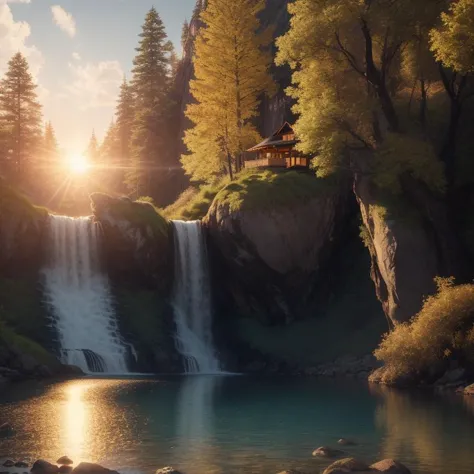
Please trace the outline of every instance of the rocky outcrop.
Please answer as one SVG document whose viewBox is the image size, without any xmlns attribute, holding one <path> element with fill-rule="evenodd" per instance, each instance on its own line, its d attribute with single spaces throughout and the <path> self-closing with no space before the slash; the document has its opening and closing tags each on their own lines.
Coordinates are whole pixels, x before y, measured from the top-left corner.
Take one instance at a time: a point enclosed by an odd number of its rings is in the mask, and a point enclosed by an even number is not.
<svg viewBox="0 0 474 474">
<path fill-rule="evenodd" d="M 233 210 L 229 202 L 221 202 L 218 195 L 203 222 L 208 227 L 211 251 L 217 252 L 225 268 L 224 272 L 228 281 L 228 288 L 234 300 L 243 313 L 252 314 L 260 314 L 266 323 L 289 323 L 295 318 L 299 311 L 310 300 L 315 288 L 312 284 L 327 263 L 338 226 L 343 217 L 347 194 L 347 188 L 327 186 L 321 189 L 303 202 L 292 202 L 285 205 L 268 208 L 256 208 Z"/>
<path fill-rule="evenodd" d="M 415 210 L 394 211 L 381 205 L 380 195 L 367 177 L 358 177 L 355 182 L 354 189 L 360 206 L 365 232 L 366 244 L 370 252 L 372 260 L 371 276 L 375 284 L 377 296 L 381 303 L 386 314 L 394 324 L 407 321 L 421 309 L 423 298 L 433 293 L 436 289 L 434 279 L 439 273 L 439 261 L 435 240 Z M 403 205 L 397 202 L 394 206 Z"/>
<path fill-rule="evenodd" d="M 3 275 L 13 276 L 38 268 L 41 263 L 43 238 L 45 233 L 47 218 L 48 214 L 46 210 L 33 206 L 25 197 L 14 191 L 0 177 L 0 268 Z"/>
<path fill-rule="evenodd" d="M 149 202 L 134 202 L 127 198 L 113 198 L 104 194 L 91 194 L 92 208 L 95 218 L 102 227 L 104 235 L 104 263 L 111 282 L 121 334 L 133 347 L 136 358 L 133 362 L 132 370 L 142 372 L 178 372 L 182 370 L 180 358 L 175 350 L 173 313 L 169 300 L 173 278 L 173 252 L 172 227 Z"/>
<path fill-rule="evenodd" d="M 149 202 L 134 202 L 127 198 L 114 198 L 105 194 L 95 193 L 91 195 L 92 208 L 95 218 L 102 226 L 105 243 L 104 250 L 108 271 L 113 274 L 115 279 L 140 281 L 143 286 L 163 289 L 168 287 L 172 256 L 172 248 L 168 222 L 155 209 Z"/>
</svg>

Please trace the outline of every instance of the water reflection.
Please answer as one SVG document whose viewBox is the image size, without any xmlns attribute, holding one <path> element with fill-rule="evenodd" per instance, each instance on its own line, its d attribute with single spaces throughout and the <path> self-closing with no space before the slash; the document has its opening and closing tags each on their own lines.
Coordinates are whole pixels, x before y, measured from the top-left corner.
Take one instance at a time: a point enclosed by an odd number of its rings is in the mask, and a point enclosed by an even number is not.
<svg viewBox="0 0 474 474">
<path fill-rule="evenodd" d="M 366 385 L 316 380 L 284 379 L 257 380 L 245 377 L 190 376 L 184 378 L 176 377 L 160 380 L 97 380 L 87 379 L 47 385 L 35 384 L 16 386 L 6 394 L 0 392 L 0 422 L 9 421 L 14 425 L 15 433 L 12 437 L 0 440 L 0 453 L 19 458 L 45 458 L 53 461 L 66 453 L 77 463 L 84 461 L 98 462 L 121 472 L 126 468 L 146 474 L 169 464 L 188 474 L 239 474 L 246 471 L 255 474 L 273 474 L 290 468 L 310 473 L 322 472 L 330 461 L 311 458 L 313 447 L 327 444 L 334 445 L 339 437 L 356 438 L 359 444 L 346 450 L 347 455 L 372 461 L 386 457 L 401 459 L 416 474 L 472 474 L 472 448 L 474 441 L 474 398 L 444 397 L 422 393 L 399 392 L 383 387 L 372 387 L 368 391 Z"/>
<path fill-rule="evenodd" d="M 450 473 L 464 473 L 466 468 L 473 460 L 472 446 L 474 445 L 474 421 L 472 417 L 468 417 L 459 397 L 455 395 L 448 395 L 444 396 L 424 393 L 410 393 L 391 389 L 381 386 L 371 386 L 371 392 L 382 399 L 376 412 L 376 422 L 385 432 L 381 445 L 382 457 L 403 459 L 418 467 L 416 472 L 441 474 L 445 472 L 448 465 Z"/>
<path fill-rule="evenodd" d="M 208 472 L 208 473 L 219 472 L 216 463 L 217 454 L 214 445 L 213 435 L 214 425 L 214 396 L 221 380 L 219 376 L 190 376 L 183 379 L 180 390 L 177 411 L 177 447 L 175 464 L 181 466 L 185 472 L 191 473 Z"/>
<path fill-rule="evenodd" d="M 68 454 L 73 460 L 83 459 L 84 455 L 84 447 L 86 440 L 86 423 L 90 418 L 90 407 L 86 407 L 84 396 L 86 392 L 90 387 L 90 384 L 79 383 L 75 382 L 65 387 L 66 402 L 64 408 L 65 409 L 64 424 L 63 428 L 66 435 L 63 440 L 63 452 Z"/>
</svg>

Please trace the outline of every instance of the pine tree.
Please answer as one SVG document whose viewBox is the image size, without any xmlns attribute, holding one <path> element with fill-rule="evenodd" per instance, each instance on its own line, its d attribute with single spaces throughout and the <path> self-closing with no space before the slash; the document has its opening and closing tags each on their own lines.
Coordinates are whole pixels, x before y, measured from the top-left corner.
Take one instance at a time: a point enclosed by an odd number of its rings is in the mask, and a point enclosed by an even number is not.
<svg viewBox="0 0 474 474">
<path fill-rule="evenodd" d="M 91 164 L 96 165 L 99 163 L 100 159 L 100 155 L 99 144 L 95 134 L 95 130 L 93 130 L 92 133 L 85 155 Z"/>
<path fill-rule="evenodd" d="M 183 51 L 185 50 L 186 44 L 188 40 L 190 32 L 190 28 L 189 23 L 187 20 L 185 20 L 182 27 L 181 40 L 181 46 Z"/>
<path fill-rule="evenodd" d="M 191 92 L 197 103 L 189 105 L 186 112 L 187 117 L 194 123 L 194 128 L 186 132 L 185 142 L 191 154 L 182 157 L 184 168 L 194 179 L 203 174 L 197 170 L 201 167 L 205 169 L 209 180 L 221 174 L 225 166 L 230 176 L 241 168 L 241 153 L 258 139 L 258 134 L 251 121 L 257 114 L 262 93 L 271 94 L 275 88 L 269 72 L 271 58 L 268 48 L 271 38 L 270 31 L 260 32 L 260 24 L 258 16 L 265 6 L 265 0 L 210 0 L 206 8 L 200 15 L 203 25 L 195 44 L 195 73 L 196 79 L 191 82 Z M 209 150 L 213 150 L 213 156 L 209 155 Z"/>
<path fill-rule="evenodd" d="M 99 150 L 102 176 L 101 177 L 101 183 L 109 192 L 122 193 L 123 187 L 124 170 L 121 164 L 121 144 L 118 125 L 113 121 L 112 121 L 106 133 L 104 140 L 101 145 Z"/>
<path fill-rule="evenodd" d="M 58 144 L 54 130 L 51 122 L 50 121 L 46 123 L 45 131 L 44 135 L 43 148 L 45 155 L 49 160 L 53 160 L 57 158 L 58 152 Z"/>
<path fill-rule="evenodd" d="M 119 146 L 119 165 L 124 170 L 131 164 L 131 151 L 132 131 L 134 119 L 134 97 L 130 86 L 125 77 L 121 87 L 115 115 L 117 134 Z"/>
<path fill-rule="evenodd" d="M 41 107 L 37 100 L 36 87 L 30 74 L 27 59 L 20 53 L 16 53 L 8 64 L 8 69 L 0 85 L 0 97 L 1 127 L 5 132 L 5 140 L 4 144 L 10 169 L 14 179 L 18 181 L 24 180 L 28 174 L 32 174 L 33 158 L 40 148 L 41 140 Z"/>
<path fill-rule="evenodd" d="M 169 76 L 171 44 L 167 39 L 163 23 L 154 7 L 147 13 L 133 65 L 131 86 L 135 99 L 135 113 L 132 137 L 132 169 L 127 175 L 127 184 L 130 190 L 138 196 L 152 194 L 152 183 L 154 175 L 154 170 L 164 166 L 167 161 L 167 117 L 171 107 L 170 90 L 170 80 Z"/>
</svg>

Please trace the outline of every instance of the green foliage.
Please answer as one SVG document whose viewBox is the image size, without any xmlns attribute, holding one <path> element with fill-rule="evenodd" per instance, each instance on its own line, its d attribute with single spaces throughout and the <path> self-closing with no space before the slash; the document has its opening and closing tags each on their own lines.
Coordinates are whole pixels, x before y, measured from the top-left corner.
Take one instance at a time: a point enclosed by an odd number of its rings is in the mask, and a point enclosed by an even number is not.
<svg viewBox="0 0 474 474">
<path fill-rule="evenodd" d="M 136 226 L 141 227 L 149 226 L 156 237 L 167 238 L 168 236 L 169 223 L 162 215 L 159 209 L 154 206 L 148 197 L 142 197 L 143 201 L 139 201 L 133 202 L 127 199 L 119 200 L 115 200 L 113 205 L 110 210 L 113 215 L 117 217 L 126 219 Z"/>
<path fill-rule="evenodd" d="M 398 325 L 391 333 L 386 334 L 375 355 L 379 360 L 384 361 L 389 379 L 394 380 L 399 377 L 421 375 L 431 367 L 442 361 L 447 357 L 471 357 L 474 349 L 474 284 L 469 284 L 454 286 L 454 278 L 445 279 L 437 278 L 438 290 L 437 294 L 426 299 L 422 309 L 410 322 Z"/>
<path fill-rule="evenodd" d="M 163 23 L 156 9 L 152 7 L 145 19 L 136 56 L 133 62 L 131 89 L 134 99 L 134 115 L 131 136 L 130 161 L 126 179 L 126 184 L 131 193 L 137 197 L 143 193 L 152 194 L 153 178 L 156 167 L 162 167 L 168 162 L 169 140 L 169 125 L 167 119 L 172 106 L 170 93 L 171 87 L 170 76 L 171 72 L 170 61 L 172 46 L 168 40 Z M 126 88 L 122 88 L 121 103 L 127 98 L 129 93 Z M 123 132 L 126 132 L 128 122 L 125 120 Z M 127 106 L 126 115 L 132 110 Z"/>
<path fill-rule="evenodd" d="M 13 215 L 18 217 L 29 218 L 45 217 L 49 212 L 47 208 L 33 205 L 31 201 L 23 194 L 15 190 L 10 186 L 0 177 L 0 219 L 2 215 L 9 216 Z"/>
<path fill-rule="evenodd" d="M 3 345 L 21 353 L 29 355 L 35 359 L 39 364 L 51 367 L 59 366 L 59 361 L 50 353 L 39 344 L 31 339 L 18 334 L 0 320 L 0 347 Z"/>
<path fill-rule="evenodd" d="M 268 170 L 262 172 L 246 171 L 239 174 L 234 182 L 227 185 L 217 194 L 216 199 L 221 205 L 229 205 L 231 211 L 255 209 L 267 209 L 282 206 L 290 206 L 296 203 L 304 202 L 311 197 L 318 196 L 333 184 L 330 180 L 317 178 L 309 174 L 295 171 L 289 171 L 277 172 Z"/>
<path fill-rule="evenodd" d="M 399 178 L 403 173 L 408 172 L 420 181 L 424 182 L 432 189 L 439 192 L 443 192 L 446 185 L 443 165 L 437 156 L 431 143 L 415 137 L 404 135 L 389 133 L 380 147 L 378 147 L 374 155 L 373 166 L 375 176 L 374 180 L 382 189 L 386 189 L 394 193 L 401 193 Z"/>
<path fill-rule="evenodd" d="M 474 73 L 474 0 L 459 0 L 451 4 L 449 12 L 441 14 L 442 25 L 436 28 L 431 31 L 431 47 L 437 60 L 441 62 L 446 66 L 462 74 L 470 74 Z"/>
<path fill-rule="evenodd" d="M 37 99 L 37 87 L 29 71 L 29 65 L 23 54 L 18 51 L 8 63 L 8 69 L 0 85 L 0 121 L 1 127 L 5 132 L 2 137 L 2 146 L 0 152 L 0 159 L 6 160 L 2 164 L 2 172 L 8 171 L 11 177 L 18 182 L 34 176 L 33 168 L 36 163 L 32 162 L 41 148 L 41 107 Z"/>
</svg>

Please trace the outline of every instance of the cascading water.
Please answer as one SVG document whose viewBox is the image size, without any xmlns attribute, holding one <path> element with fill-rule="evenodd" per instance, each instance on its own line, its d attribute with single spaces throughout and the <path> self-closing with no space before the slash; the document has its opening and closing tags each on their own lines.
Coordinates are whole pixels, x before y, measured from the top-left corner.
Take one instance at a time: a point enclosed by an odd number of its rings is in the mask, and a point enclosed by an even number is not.
<svg viewBox="0 0 474 474">
<path fill-rule="evenodd" d="M 79 366 L 85 373 L 98 372 L 120 374 L 127 373 L 126 355 L 127 351 L 124 344 L 121 340 L 113 308 L 108 280 L 99 270 L 99 227 L 86 217 L 75 218 L 51 215 L 49 219 L 50 239 L 50 263 L 44 270 L 46 296 L 52 312 L 54 324 L 58 332 L 63 363 Z"/>
<path fill-rule="evenodd" d="M 173 302 L 177 332 L 176 337 L 176 346 L 184 360 L 186 373 L 194 374 L 198 373 L 211 374 L 220 373 L 220 365 L 215 353 L 212 335 L 212 318 L 210 286 L 206 247 L 200 221 L 185 222 L 181 221 L 173 221 L 175 240 L 175 265 Z"/>
</svg>

